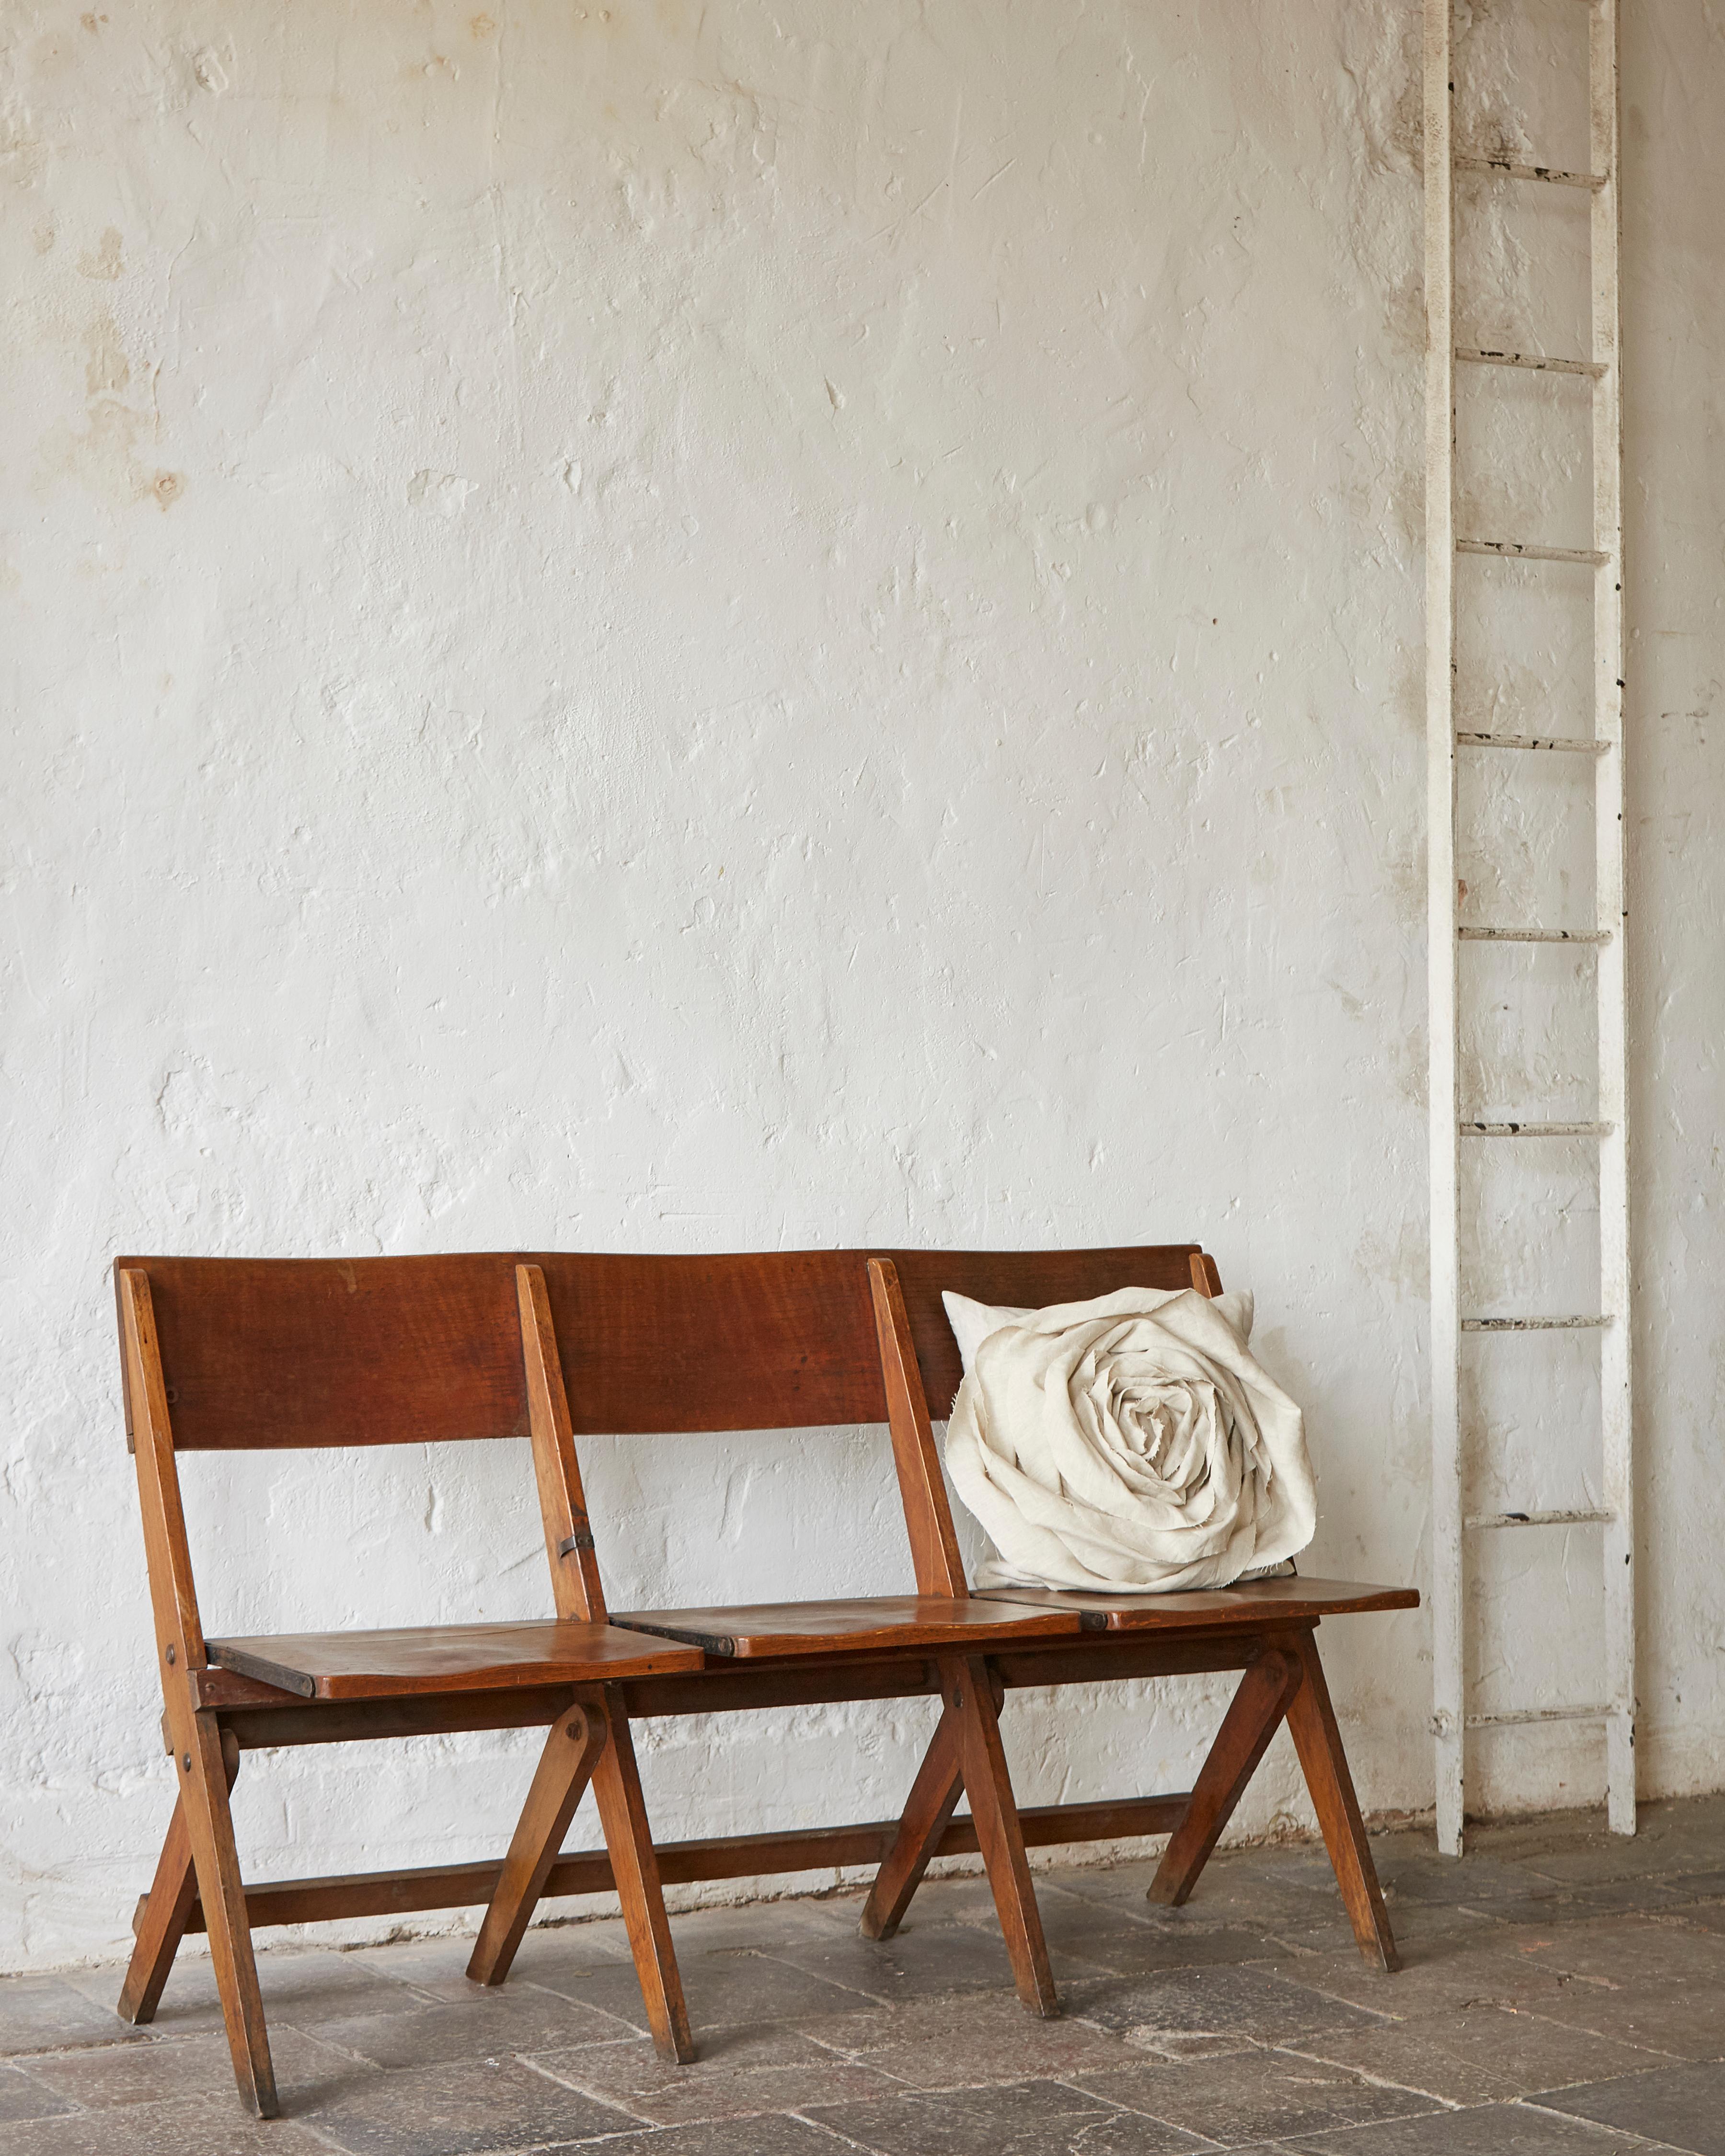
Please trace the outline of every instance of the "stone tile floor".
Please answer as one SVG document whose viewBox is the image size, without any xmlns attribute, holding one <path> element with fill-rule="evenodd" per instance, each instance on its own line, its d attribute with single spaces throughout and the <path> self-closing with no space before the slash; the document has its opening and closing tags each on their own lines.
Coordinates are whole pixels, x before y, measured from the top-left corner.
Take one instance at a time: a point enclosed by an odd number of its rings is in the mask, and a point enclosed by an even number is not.
<svg viewBox="0 0 1725 2156">
<path fill-rule="evenodd" d="M 629 2156 L 1147 2156 L 1221 2148 L 1270 2156 L 1594 2156 L 1651 2148 L 1725 2156 L 1725 1797 L 1645 1807 L 1636 1840 L 1615 1840 L 1591 1814 L 1477 1829 L 1460 1865 L 1438 1858 L 1429 1835 L 1392 1832 L 1373 1839 L 1405 1968 L 1387 1979 L 1359 1962 L 1321 1851 L 1250 1851 L 1215 1858 L 1188 1910 L 1170 1913 L 1144 1901 L 1151 1863 L 1039 1874 L 1039 1893 L 1066 2011 L 1056 2022 L 1033 2021 L 1015 2005 L 985 1885 L 968 1878 L 927 1885 L 897 1942 L 874 1947 L 856 1934 L 857 1897 L 775 1903 L 680 1917 L 674 1927 L 701 2059 L 683 2070 L 662 2067 L 649 2046 L 620 1924 L 590 1922 L 531 1933 L 507 1987 L 485 1994 L 465 1982 L 465 1941 L 416 1941 L 349 1952 L 276 1948 L 259 1955 L 284 2118 L 260 2125 L 236 2101 L 208 1963 L 190 1958 L 173 1974 L 154 2027 L 129 2031 L 112 2015 L 117 1970 L 0 1979 L 0 2148 L 8 2156 L 454 2155 L 584 2148 Z"/>
</svg>

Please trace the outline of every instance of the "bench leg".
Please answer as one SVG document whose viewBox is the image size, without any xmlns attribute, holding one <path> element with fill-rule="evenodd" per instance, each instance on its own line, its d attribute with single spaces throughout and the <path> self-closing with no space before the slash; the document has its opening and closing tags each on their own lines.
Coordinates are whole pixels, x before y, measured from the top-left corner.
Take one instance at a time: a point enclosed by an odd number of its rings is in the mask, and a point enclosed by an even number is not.
<svg viewBox="0 0 1725 2156">
<path fill-rule="evenodd" d="M 1307 1631 L 1289 1645 L 1301 1666 L 1301 1681 L 1287 1711 L 1290 1728 L 1342 1894 L 1363 1958 L 1391 1973 L 1400 1966 L 1314 1636 Z"/>
<path fill-rule="evenodd" d="M 981 1657 L 940 1656 L 937 1661 L 946 1709 L 956 1725 L 963 1782 L 1020 1999 L 1028 2010 L 1045 2018 L 1055 2018 L 1060 2010 L 1002 1743 L 991 1675 Z"/>
<path fill-rule="evenodd" d="M 136 2025 L 152 2021 L 197 1896 L 197 1884 L 183 1797 L 177 1795 L 151 1888 L 141 1904 L 135 1922 L 136 1943 L 116 2010 L 121 2018 Z M 230 1732 L 223 1732 L 222 1743 L 225 1779 L 230 1792 L 237 1775 L 239 1757 L 238 1742 Z"/>
<path fill-rule="evenodd" d="M 572 1820 L 608 1739 L 606 1718 L 577 1703 L 552 1725 L 466 1971 L 470 1980 L 486 1985 L 500 1985 L 506 1979 Z"/>
<path fill-rule="evenodd" d="M 211 1713 L 198 1711 L 186 1717 L 192 1724 L 189 1744 L 179 1754 L 182 1813 L 186 1824 L 237 2086 L 243 2101 L 260 2118 L 275 2118 L 279 2106 L 228 1794 L 228 1784 L 221 1734 Z"/>
<path fill-rule="evenodd" d="M 670 2063 L 687 2063 L 696 2056 L 632 1741 L 619 1686 L 605 1687 L 603 1713 L 608 1723 L 608 1740 L 598 1757 L 593 1779 L 606 1844 L 656 2049 Z"/>
<path fill-rule="evenodd" d="M 956 1716 L 949 1707 L 943 1712 L 915 1779 L 891 1848 L 877 1873 L 860 1922 L 863 1936 L 875 1941 L 890 1939 L 896 1932 L 954 1810 L 964 1787 Z"/>
<path fill-rule="evenodd" d="M 1193 1789 L 1188 1808 L 1165 1849 L 1147 1898 L 1174 1907 L 1184 1904 L 1301 1683 L 1301 1666 L 1296 1656 L 1283 1647 L 1270 1647 L 1247 1666 Z"/>
</svg>

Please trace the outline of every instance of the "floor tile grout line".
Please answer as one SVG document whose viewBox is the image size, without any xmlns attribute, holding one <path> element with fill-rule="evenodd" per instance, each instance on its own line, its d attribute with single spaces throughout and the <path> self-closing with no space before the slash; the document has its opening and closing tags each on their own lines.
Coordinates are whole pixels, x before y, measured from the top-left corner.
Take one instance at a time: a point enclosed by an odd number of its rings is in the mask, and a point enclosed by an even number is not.
<svg viewBox="0 0 1725 2156">
<path fill-rule="evenodd" d="M 541 2051 L 579 2051 L 583 2053 L 651 2049 L 652 2039 L 648 2032 L 631 2030 L 627 2038 L 604 2038 L 588 2042 L 557 2041 L 541 2047 Z M 538 2056 L 540 2052 L 525 2053 L 516 2055 L 522 2056 Z"/>
<path fill-rule="evenodd" d="M 883 2153 L 868 2143 L 859 2141 L 824 2121 L 808 2117 L 807 2112 L 814 2107 L 803 2106 L 776 2115 L 796 2119 L 799 2123 L 830 2137 L 839 2145 L 861 2152 L 861 2156 L 883 2156 Z"/>
<path fill-rule="evenodd" d="M 714 2120 L 677 2122 L 656 2121 L 631 2109 L 625 2097 L 583 2086 L 542 2063 L 539 2055 L 517 2051 L 508 2055 L 513 2061 L 558 2086 L 599 2102 L 615 2105 L 654 2130 L 667 2130 L 671 2123 L 703 2124 L 717 2123 Z M 1014 2085 L 990 2082 L 953 2083 L 948 2087 L 932 2089 L 909 2082 L 884 2066 L 870 2064 L 868 2054 L 834 2054 L 835 2062 L 876 2074 L 893 2085 L 888 2094 L 918 2096 L 960 2092 L 968 2090 Z M 642 2035 L 631 2046 L 605 2044 L 565 2047 L 585 2051 L 646 2047 L 651 2040 Z M 765 2105 L 757 2112 L 725 2114 L 726 2118 L 790 2115 L 784 2107 Z M 830 2048 L 823 2041 L 788 2023 L 782 2027 L 825 2051 Z M 1014 2080 L 1055 2078 L 1045 2076 L 1015 2076 Z M 865 2102 L 876 2099 L 864 2097 L 851 2101 Z"/>
<path fill-rule="evenodd" d="M 653 2119 L 632 2107 L 626 2097 L 600 2094 L 564 2078 L 530 2055 L 517 2053 L 510 2055 L 513 2062 L 523 2066 L 552 2086 L 619 2110 L 642 2126 L 656 2130 L 665 2123 Z"/>
<path fill-rule="evenodd" d="M 1367 2085 L 1390 2092 L 1414 2096 L 1452 2112 L 1476 2107 L 1443 2097 L 1435 2090 L 1422 2090 L 1414 2085 L 1373 2073 L 1368 2070 L 1353 2064 L 1297 2051 L 1291 2044 L 1271 2047 L 1284 2056 L 1333 2068 L 1353 2075 Z"/>
<path fill-rule="evenodd" d="M 1322 1984 L 1291 1977 L 1281 1979 L 1292 1988 L 1302 1989 L 1351 2012 L 1367 2015 L 1373 2023 L 1381 2027 L 1398 2026 L 1404 2017 L 1370 2006 L 1324 1989 Z M 1212 1965 L 1262 1969 L 1265 1964 L 1248 1962 L 1232 1965 Z M 1272 1969 L 1267 1972 L 1274 1975 L 1279 1973 Z"/>
<path fill-rule="evenodd" d="M 1141 2110 L 1109 2097 L 1101 2092 L 1084 2088 L 1060 2076 L 1053 2076 L 1055 2085 L 1073 2089 L 1073 2092 L 1101 2100 L 1125 2116 L 1147 2119 L 1173 2132 L 1188 2133 L 1202 2144 L 1202 2149 L 1224 2150 L 1229 2144 L 1217 2142 L 1193 2128 L 1180 2126 L 1158 2114 Z M 1098 2072 L 1117 2070 L 1098 2069 Z"/>
<path fill-rule="evenodd" d="M 17 2067 L 29 2082 L 49 2096 L 70 2105 L 70 2113 L 51 2114 L 48 2116 L 62 2116 L 93 2117 L 96 2115 L 96 2107 L 84 2105 L 74 2097 L 66 2097 L 29 2071 L 29 2059 L 70 2056 L 65 2053 L 55 2054 L 37 2053 L 9 2057 L 3 2063 Z M 121 2046 L 88 2048 L 120 2050 Z"/>
<path fill-rule="evenodd" d="M 1538 2006 L 1515 2005 L 1501 2009 L 1540 2021 L 1543 2025 L 1562 2029 L 1572 2034 L 1601 2035 L 1601 2031 L 1591 2030 L 1549 2015 L 1541 2013 Z M 1625 2044 L 1630 2048 L 1645 2051 L 1650 2058 L 1676 2064 L 1696 2063 L 1684 2058 L 1681 2054 L 1661 2052 L 1650 2046 L 1630 2044 L 1626 2038 L 1615 2037 L 1611 2040 Z"/>
<path fill-rule="evenodd" d="M 1207 2151 L 1223 2156 L 1229 2144 L 1219 2143 L 1192 2128 L 1177 2126 L 1157 2115 L 1134 2109 L 1097 2092 L 1081 2088 L 1058 2076 L 1034 2075 L 1017 2077 L 1006 2082 L 957 2085 L 949 2090 L 907 2089 L 901 2092 L 914 2098 L 932 2098 L 941 2095 L 968 2092 L 971 2089 L 1013 2089 L 1029 2082 L 1045 2083 L 1102 2105 L 1116 2116 L 1141 2119 L 1189 2136 L 1195 2145 L 1192 2156 L 1207 2156 Z M 806 2111 L 818 2107 L 805 2106 L 779 2115 L 794 2117 L 804 2123 L 815 2124 L 836 2135 L 840 2131 L 825 2121 L 805 2117 Z M 842 2136 L 849 2145 L 866 2150 L 869 2156 L 882 2156 L 870 2144 Z M 885 2102 L 882 2098 L 863 2101 Z"/>
<path fill-rule="evenodd" d="M 562 1990 L 540 1978 L 523 1977 L 514 1979 L 506 1996 L 517 1996 L 530 1991 L 572 2005 L 615 2024 L 624 2035 L 614 2038 L 608 2035 L 592 2040 L 596 2043 L 622 2041 L 626 2037 L 639 2037 L 646 2034 L 606 2008 L 594 2005 L 577 1993 Z M 454 2002 L 441 2001 L 444 2005 Z M 497 1990 L 502 1987 L 487 1987 Z"/>
<path fill-rule="evenodd" d="M 336 2156 L 352 2156 L 352 2153 L 317 2125 L 313 2119 L 295 2118 L 289 2112 L 290 2120 L 301 2131 L 309 2134 L 316 2142 L 336 2153 Z"/>
<path fill-rule="evenodd" d="M 867 1991 L 860 1985 L 834 1976 L 823 1974 L 818 1979 L 853 1996 L 867 1999 L 873 2005 L 893 2007 L 905 2002 L 890 1994 Z M 757 1957 L 806 1978 L 814 1974 L 781 1957 L 762 1953 Z"/>
<path fill-rule="evenodd" d="M 1514 2106 L 1543 2117 L 1562 2119 L 1565 2123 L 1594 2127 L 1603 2133 L 1627 2134 L 1638 2148 L 1661 2153 L 1661 2156 L 1698 2156 L 1698 2152 L 1639 2133 L 1634 2128 L 1611 2125 L 1574 2112 L 1563 2112 L 1532 2098 L 1513 2099 Z"/>
<path fill-rule="evenodd" d="M 316 2034 L 314 2030 L 300 2026 L 298 2023 L 278 2019 L 275 2030 L 278 2035 L 285 2031 L 331 2050 L 352 2063 L 381 2072 L 397 2071 L 330 2035 Z"/>
</svg>

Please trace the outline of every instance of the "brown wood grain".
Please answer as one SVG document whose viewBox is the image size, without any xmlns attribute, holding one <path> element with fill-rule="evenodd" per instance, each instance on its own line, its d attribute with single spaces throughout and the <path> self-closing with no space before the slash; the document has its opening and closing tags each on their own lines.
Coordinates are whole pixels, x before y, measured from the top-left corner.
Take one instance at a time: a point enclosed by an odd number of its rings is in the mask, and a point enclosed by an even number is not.
<svg viewBox="0 0 1725 2156">
<path fill-rule="evenodd" d="M 526 1435 L 527 1407 L 511 1260 L 430 1256 L 401 1259 L 322 1260 L 120 1258 L 116 1270 L 145 1270 L 152 1288 L 177 1449 L 339 1446 Z"/>
<path fill-rule="evenodd" d="M 1021 2004 L 1041 2018 L 1057 2018 L 1060 2007 L 1027 1861 L 1022 1820 L 1016 1804 L 1000 1735 L 992 1676 L 983 1657 L 952 1656 L 939 1659 L 945 1710 L 952 1718 L 965 1792 Z"/>
<path fill-rule="evenodd" d="M 963 1731 L 951 1706 L 947 1705 L 918 1768 L 892 1845 L 878 1869 L 860 1922 L 863 1936 L 880 1940 L 895 1935 L 942 1840 L 944 1830 L 963 1790 Z M 1006 1686 L 998 1667 L 991 1660 L 984 1664 L 996 1716 L 1004 1702 Z M 945 1695 L 947 1665 L 937 1665 Z"/>
<path fill-rule="evenodd" d="M 1269 1648 L 1246 1669 L 1195 1783 L 1188 1811 L 1169 1840 L 1148 1892 L 1148 1899 L 1167 1906 L 1180 1907 L 1188 1898 L 1269 1745 L 1302 1677 L 1298 1657 L 1284 1649 Z"/>
<path fill-rule="evenodd" d="M 349 1703 L 309 1702 L 223 1670 L 197 1673 L 226 1710 L 220 1717 L 245 1749 L 548 1725 L 568 1705 L 567 1686 L 542 1686 L 449 1695 L 413 1696 Z M 848 1654 L 828 1659 L 714 1660 L 693 1671 L 627 1680 L 621 1686 L 632 1720 L 930 1695 L 940 1690 L 932 1662 L 912 1655 Z M 1009 1689 L 1138 1679 L 1243 1668 L 1255 1649 L 1253 1634 L 1238 1627 L 1183 1638 L 1151 1633 L 1092 1633 L 1018 1640 L 1010 1650 L 990 1652 L 990 1663 Z"/>
<path fill-rule="evenodd" d="M 146 1563 L 165 1704 L 174 1713 L 184 1697 L 186 1676 L 207 1661 L 174 1452 L 175 1445 L 150 1282 L 146 1276 L 131 1270 L 116 1275 L 125 1352 L 122 1358 L 132 1431 Z M 182 1742 L 190 1725 L 175 1731 Z"/>
<path fill-rule="evenodd" d="M 614 1684 L 583 1696 L 586 1724 L 603 1740 L 592 1754 L 591 1774 L 612 1871 L 655 2048 L 671 2064 L 688 2061 L 695 2053 L 624 1696 Z M 556 1325 L 542 1267 L 522 1264 L 516 1272 L 536 1475 L 555 1602 L 560 1617 L 603 1618 L 606 1599 L 586 1507 Z M 579 1788 L 558 1794 L 557 1735 L 554 1726 L 485 1924 L 497 1939 L 490 1980 L 501 1982 L 561 1840 Z M 485 1954 L 477 1949 L 470 1974 L 484 1974 Z"/>
<path fill-rule="evenodd" d="M 502 1865 L 490 1859 L 470 1863 L 253 1884 L 245 1889 L 253 1926 L 307 1922 L 482 1905 L 495 1893 Z M 850 1825 L 682 1841 L 658 1846 L 656 1854 L 660 1881 L 667 1885 L 880 1864 L 892 1844 L 899 1822 L 881 1820 Z M 1189 1794 L 1178 1794 L 1023 1810 L 1018 1815 L 1026 1846 L 1071 1845 L 1166 1834 L 1174 1828 L 1189 1804 Z M 559 1856 L 545 1876 L 542 1897 L 552 1899 L 616 1891 L 609 1857 L 603 1850 Z M 974 1820 L 963 1815 L 951 1821 L 931 1855 L 944 1858 L 978 1853 Z M 185 1928 L 203 1930 L 202 1912 L 194 1901 Z"/>
<path fill-rule="evenodd" d="M 1023 1609 L 932 1594 L 617 1614 L 614 1624 L 701 1646 L 707 1653 L 727 1658 L 828 1655 L 836 1651 L 894 1649 L 911 1652 L 957 1643 L 981 1651 L 996 1643 L 1004 1647 L 1025 1637 L 1075 1635 L 1082 1630 L 1077 1613 L 1055 1609 Z"/>
<path fill-rule="evenodd" d="M 515 1252 L 414 1257 L 299 1260 L 121 1257 L 116 1268 L 145 1270 L 151 1281 L 178 1449 L 348 1446 L 526 1435 L 530 1409 L 516 1317 L 516 1266 L 534 1265 L 542 1271 L 576 1434 L 619 1434 L 848 1425 L 886 1420 L 885 1388 L 865 1269 L 870 1256 L 896 1265 L 930 1411 L 945 1415 L 963 1372 L 940 1298 L 944 1288 L 988 1302 L 1034 1306 L 1087 1298 L 1122 1286 L 1189 1286 L 1192 1244 L 1071 1251 L 984 1252 L 854 1250 L 685 1257 Z"/>
<path fill-rule="evenodd" d="M 279 2116 L 280 2106 L 229 1803 L 221 1732 L 211 1714 L 193 1716 L 190 1750 L 181 1757 L 181 1783 L 196 1876 L 237 2089 L 244 2103 L 261 2119 Z"/>
<path fill-rule="evenodd" d="M 1389 1973 L 1399 1969 L 1399 1962 L 1315 1638 L 1305 1633 L 1289 1640 L 1286 1651 L 1298 1661 L 1302 1680 L 1287 1707 L 1287 1722 L 1362 1958 Z"/>
<path fill-rule="evenodd" d="M 664 1901 L 661 1873 L 647 1815 L 627 1714 L 615 1687 L 606 1687 L 602 1707 L 609 1724 L 609 1740 L 597 1760 L 592 1779 L 615 1887 L 656 2051 L 667 2063 L 687 2063 L 696 2056 Z"/>
<path fill-rule="evenodd" d="M 578 1684 L 700 1666 L 697 1650 L 653 1644 L 642 1631 L 558 1620 L 219 1640 L 207 1643 L 211 1660 L 218 1666 L 307 1699 L 353 1701 L 417 1694 L 485 1691 L 506 1685 Z"/>
<path fill-rule="evenodd" d="M 186 1536 L 165 1378 L 149 1280 L 136 1270 L 117 1274 L 126 1376 L 166 1721 L 176 1763 L 180 1800 L 176 1812 L 184 1830 L 205 1919 L 235 2082 L 243 2102 L 259 2118 L 278 2116 L 279 2105 L 229 1804 L 226 1735 L 213 1712 L 195 1707 L 189 1686 L 207 1659 Z"/>
<path fill-rule="evenodd" d="M 141 2025 L 152 2021 L 198 1893 L 193 1857 L 183 1798 L 177 1796 L 151 1888 L 141 1899 L 134 1917 L 135 1945 L 116 2010 L 122 2020 Z M 239 1771 L 239 1745 L 231 1732 L 222 1732 L 222 1749 L 225 1777 L 230 1792 Z"/>
<path fill-rule="evenodd" d="M 305 1694 L 210 1664 L 191 1673 L 189 1685 L 194 1706 L 210 1708 L 254 1707 L 265 1709 L 303 1702 Z"/>
<path fill-rule="evenodd" d="M 1150 1676 L 1218 1672 L 1245 1666 L 1256 1650 L 1256 1635 L 1245 1627 L 1235 1627 L 1179 1635 L 1154 1632 L 1085 1632 L 1080 1642 L 1068 1645 L 1058 1639 L 1030 1643 L 990 1654 L 990 1666 L 1009 1689 L 1142 1680 Z"/>
<path fill-rule="evenodd" d="M 545 1882 L 609 1734 L 604 1717 L 578 1702 L 552 1725 L 465 1972 L 475 1983 L 495 1986 L 504 1982 L 545 1887 Z"/>
<path fill-rule="evenodd" d="M 904 1517 L 911 1544 L 913 1572 L 918 1594 L 967 1599 L 968 1588 L 896 1270 L 891 1261 L 875 1259 L 867 1266 L 886 1392 L 889 1427 Z"/>
<path fill-rule="evenodd" d="M 952 1710 L 945 1709 L 916 1776 L 891 1846 L 882 1858 L 860 1920 L 863 1936 L 879 1942 L 895 1936 L 927 1866 L 939 1850 L 963 1789 L 959 1729 Z"/>
<path fill-rule="evenodd" d="M 555 1604 L 559 1618 L 604 1621 L 606 1603 L 574 1443 L 570 1412 L 542 1269 L 525 1264 L 516 1268 L 516 1279 L 523 1354 L 527 1384 L 532 1457 Z"/>
<path fill-rule="evenodd" d="M 1005 1587 L 976 1591 L 974 1598 L 1046 1610 L 1063 1609 L 1080 1617 L 1085 1630 L 1195 1631 L 1238 1623 L 1260 1628 L 1336 1615 L 1414 1609 L 1420 1604 L 1417 1590 L 1321 1578 L 1277 1578 L 1217 1589 L 1189 1589 L 1168 1594 L 1115 1594 L 1074 1590 Z"/>
</svg>

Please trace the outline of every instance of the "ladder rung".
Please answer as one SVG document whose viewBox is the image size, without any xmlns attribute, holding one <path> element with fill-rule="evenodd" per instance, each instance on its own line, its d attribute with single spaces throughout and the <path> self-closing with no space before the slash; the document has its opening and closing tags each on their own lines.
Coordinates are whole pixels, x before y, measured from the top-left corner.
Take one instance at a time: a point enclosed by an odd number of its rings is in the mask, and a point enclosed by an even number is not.
<svg viewBox="0 0 1725 2156">
<path fill-rule="evenodd" d="M 1546 1709 L 1524 1709 L 1492 1714 L 1467 1715 L 1465 1718 L 1466 1727 L 1471 1729 L 1609 1719 L 1617 1711 L 1613 1707 L 1601 1705 Z"/>
<path fill-rule="evenodd" d="M 1610 1523 L 1616 1515 L 1599 1510 L 1557 1510 L 1527 1512 L 1507 1512 L 1468 1517 L 1464 1524 L 1470 1529 L 1490 1529 L 1507 1527 Z"/>
<path fill-rule="evenodd" d="M 1542 355 L 1457 346 L 1454 355 L 1458 361 L 1476 364 L 1507 367 L 1534 371 L 1548 371 L 1599 379 L 1607 372 L 1604 363 Z"/>
<path fill-rule="evenodd" d="M 1609 931 L 1572 931 L 1488 927 L 1461 927 L 1456 932 L 1461 941 L 1528 943 L 1553 943 L 1599 947 L 1611 942 Z"/>
<path fill-rule="evenodd" d="M 1609 1326 L 1615 1322 L 1609 1315 L 1476 1318 L 1462 1318 L 1460 1329 L 1464 1332 L 1486 1333 L 1502 1332 L 1522 1332 L 1548 1330 L 1600 1329 Z"/>
<path fill-rule="evenodd" d="M 1481 172 L 1502 177 L 1581 188 L 1596 192 L 1607 185 L 1606 175 L 1572 172 L 1503 158 L 1457 155 L 1451 161 L 1455 170 Z"/>
<path fill-rule="evenodd" d="M 1472 732 L 1457 732 L 1455 738 L 1458 746 L 1514 750 L 1569 752 L 1602 756 L 1609 752 L 1615 743 L 1592 738 L 1570 737 L 1552 737 Z"/>
<path fill-rule="evenodd" d="M 1605 1137 L 1616 1127 L 1610 1122 L 1463 1122 L 1458 1127 L 1460 1136 L 1491 1138 Z"/>
<path fill-rule="evenodd" d="M 1612 557 L 1601 551 L 1564 548 L 1514 542 L 1461 538 L 1455 541 L 1456 552 L 1511 559 L 1574 563 L 1598 567 L 1605 565 Z"/>
</svg>

